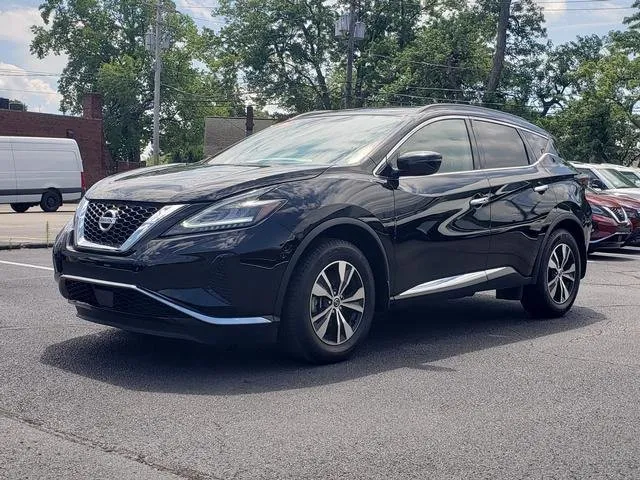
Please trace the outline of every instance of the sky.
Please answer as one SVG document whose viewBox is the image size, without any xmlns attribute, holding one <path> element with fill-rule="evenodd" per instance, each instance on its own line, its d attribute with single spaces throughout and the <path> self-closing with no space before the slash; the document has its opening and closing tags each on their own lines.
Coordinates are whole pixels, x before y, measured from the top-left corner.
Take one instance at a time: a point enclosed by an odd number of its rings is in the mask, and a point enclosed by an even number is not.
<svg viewBox="0 0 640 480">
<path fill-rule="evenodd" d="M 60 96 L 57 92 L 57 79 L 66 63 L 66 56 L 50 56 L 42 60 L 30 54 L 29 46 L 32 38 L 30 26 L 43 24 L 38 11 L 39 0 L 0 0 L 0 97 L 6 97 L 26 102 L 30 111 L 49 113 L 58 113 Z M 535 0 L 545 8 L 546 25 L 549 37 L 555 45 L 574 40 L 576 36 L 594 34 L 602 35 L 612 30 L 621 30 L 625 28 L 621 21 L 634 11 L 628 7 L 632 4 L 632 0 Z M 210 15 L 210 7 L 216 0 L 175 0 L 178 10 L 193 17 L 198 25 L 213 28 L 220 27 L 220 22 Z"/>
</svg>

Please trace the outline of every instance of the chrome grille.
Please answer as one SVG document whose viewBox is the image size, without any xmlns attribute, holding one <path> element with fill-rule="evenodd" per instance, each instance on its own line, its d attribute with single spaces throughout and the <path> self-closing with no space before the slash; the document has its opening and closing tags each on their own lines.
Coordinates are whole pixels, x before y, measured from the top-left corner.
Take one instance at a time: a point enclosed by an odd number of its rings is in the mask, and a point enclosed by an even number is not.
<svg viewBox="0 0 640 480">
<path fill-rule="evenodd" d="M 90 202 L 87 208 L 84 218 L 84 238 L 93 243 L 110 247 L 119 247 L 146 221 L 159 210 L 158 206 L 123 203 L 95 202 Z M 99 220 L 108 210 L 113 210 L 117 211 L 115 221 L 111 227 L 106 231 L 100 228 Z"/>
<path fill-rule="evenodd" d="M 611 207 L 610 209 L 613 213 L 618 221 L 621 222 L 626 222 L 627 218 L 623 207 Z"/>
</svg>

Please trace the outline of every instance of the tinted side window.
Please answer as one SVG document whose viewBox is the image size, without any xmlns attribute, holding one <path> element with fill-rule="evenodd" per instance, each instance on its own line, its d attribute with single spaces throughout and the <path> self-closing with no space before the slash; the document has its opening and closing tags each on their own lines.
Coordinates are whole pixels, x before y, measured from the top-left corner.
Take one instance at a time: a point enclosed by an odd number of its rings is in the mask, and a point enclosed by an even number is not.
<svg viewBox="0 0 640 480">
<path fill-rule="evenodd" d="M 548 152 L 547 146 L 549 142 L 547 138 L 527 131 L 520 131 L 520 132 L 530 146 L 534 156 L 533 161 L 537 161 L 542 155 Z"/>
<path fill-rule="evenodd" d="M 525 146 L 521 137 L 516 129 L 508 126 L 493 123 L 473 120 L 473 127 L 481 150 L 483 154 L 484 168 L 495 168 L 525 166 L 529 164 Z"/>
<path fill-rule="evenodd" d="M 429 124 L 417 131 L 398 149 L 397 155 L 412 151 L 432 151 L 440 153 L 443 158 L 439 173 L 473 170 L 473 157 L 467 128 L 464 119 L 452 119 L 439 121 Z"/>
</svg>

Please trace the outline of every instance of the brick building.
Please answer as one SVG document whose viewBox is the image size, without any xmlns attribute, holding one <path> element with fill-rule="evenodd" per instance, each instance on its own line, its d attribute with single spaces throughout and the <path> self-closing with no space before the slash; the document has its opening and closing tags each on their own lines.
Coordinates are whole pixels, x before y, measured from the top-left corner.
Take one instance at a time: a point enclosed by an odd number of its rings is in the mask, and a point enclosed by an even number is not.
<svg viewBox="0 0 640 480">
<path fill-rule="evenodd" d="M 0 136 L 20 136 L 39 137 L 72 138 L 76 140 L 82 157 L 86 183 L 88 187 L 110 174 L 140 166 L 139 164 L 126 163 L 121 166 L 116 164 L 112 160 L 105 142 L 103 130 L 102 106 L 102 97 L 97 94 L 87 94 L 83 102 L 83 116 L 79 117 L 7 110 L 0 109 Z"/>
</svg>

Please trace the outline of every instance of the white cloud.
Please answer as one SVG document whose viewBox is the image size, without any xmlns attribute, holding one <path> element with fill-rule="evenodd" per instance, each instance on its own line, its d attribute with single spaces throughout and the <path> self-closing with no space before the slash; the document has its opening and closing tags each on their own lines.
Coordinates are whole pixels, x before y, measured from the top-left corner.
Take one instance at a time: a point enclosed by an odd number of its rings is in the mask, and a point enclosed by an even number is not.
<svg viewBox="0 0 640 480">
<path fill-rule="evenodd" d="M 19 44 L 29 44 L 33 35 L 30 29 L 31 25 L 44 25 L 37 8 L 22 8 L 20 9 L 4 10 L 0 10 L 0 24 L 2 27 L 0 30 L 0 40 L 3 40 Z"/>
<path fill-rule="evenodd" d="M 567 9 L 567 0 L 561 0 L 553 2 L 549 2 L 546 0 L 541 1 L 537 0 L 537 2 L 543 9 L 544 14 L 546 19 L 551 20 L 562 16 L 566 13 Z"/>
<path fill-rule="evenodd" d="M 30 110 L 57 113 L 59 108 L 60 95 L 56 92 L 58 77 L 67 63 L 67 55 L 50 55 L 41 60 L 30 53 L 30 46 L 33 36 L 30 28 L 34 25 L 44 25 L 37 8 L 14 7 L 0 10 L 0 56 L 3 60 L 0 64 L 0 95 L 23 101 L 29 106 Z M 53 74 L 45 76 L 37 74 L 43 72 Z"/>
<path fill-rule="evenodd" d="M 218 31 L 225 23 L 223 18 L 212 15 L 212 11 L 218 6 L 218 2 L 215 0 L 176 0 L 176 7 L 178 11 L 192 17 L 196 24 Z"/>
<path fill-rule="evenodd" d="M 0 96 L 12 99 L 17 99 L 27 104 L 29 110 L 57 113 L 61 96 L 48 82 L 30 75 L 23 69 L 14 65 L 0 62 Z"/>
</svg>

